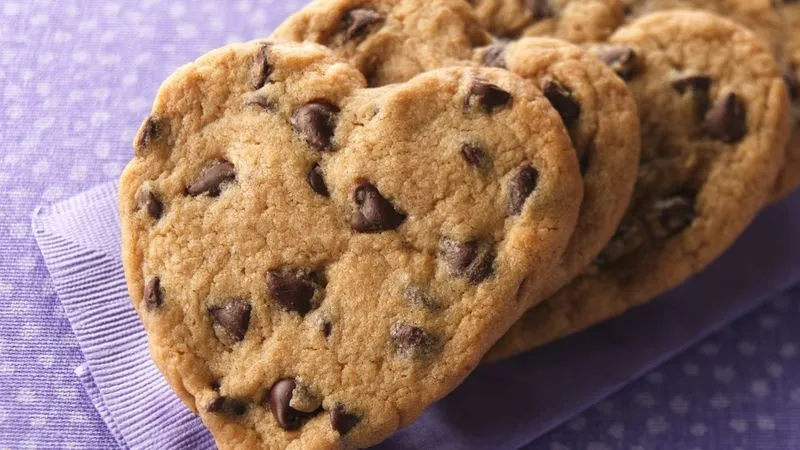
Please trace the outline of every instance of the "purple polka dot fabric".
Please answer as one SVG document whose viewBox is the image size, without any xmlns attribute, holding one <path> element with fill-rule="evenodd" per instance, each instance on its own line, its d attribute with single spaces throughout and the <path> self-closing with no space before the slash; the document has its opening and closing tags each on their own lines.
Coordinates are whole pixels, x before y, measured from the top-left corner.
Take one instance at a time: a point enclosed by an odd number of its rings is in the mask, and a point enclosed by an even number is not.
<svg viewBox="0 0 800 450">
<path fill-rule="evenodd" d="M 0 449 L 214 448 L 202 425 L 179 404 L 152 367 L 121 283 L 113 182 L 132 155 L 130 143 L 162 80 L 179 66 L 222 44 L 262 37 L 305 2 L 286 0 L 108 0 L 4 0 L 0 5 Z M 456 392 L 431 408 L 420 420 L 379 447 L 383 448 L 498 449 L 800 449 L 800 289 L 791 289 L 800 279 L 800 194 L 766 210 L 739 243 L 708 271 L 654 303 L 594 329 L 517 358 L 477 370 Z"/>
</svg>

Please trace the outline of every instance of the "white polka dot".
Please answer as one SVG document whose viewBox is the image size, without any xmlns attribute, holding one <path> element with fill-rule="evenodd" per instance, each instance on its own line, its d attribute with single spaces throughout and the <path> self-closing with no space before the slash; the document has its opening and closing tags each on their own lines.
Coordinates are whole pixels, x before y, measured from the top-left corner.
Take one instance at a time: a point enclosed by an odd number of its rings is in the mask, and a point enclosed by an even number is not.
<svg viewBox="0 0 800 450">
<path fill-rule="evenodd" d="M 586 447 L 586 450 L 610 450 L 610 446 L 609 448 L 606 444 L 599 442 L 589 442 Z"/>
<path fill-rule="evenodd" d="M 79 164 L 72 167 L 70 171 L 69 179 L 72 181 L 81 181 L 85 179 L 88 171 L 88 166 L 81 164 Z"/>
<path fill-rule="evenodd" d="M 572 450 L 567 446 L 559 442 L 554 442 L 550 444 L 550 450 Z"/>
<path fill-rule="evenodd" d="M 123 169 L 123 164 L 116 162 L 111 162 L 104 164 L 102 169 L 104 174 L 105 175 L 110 178 L 114 178 L 118 177 L 121 173 Z"/>
<path fill-rule="evenodd" d="M 63 448 L 66 450 L 79 450 L 83 448 L 83 445 L 75 442 L 68 442 L 63 444 Z"/>
<path fill-rule="evenodd" d="M 63 196 L 63 188 L 60 186 L 48 186 L 42 195 L 43 199 L 51 202 L 57 200 Z"/>
<path fill-rule="evenodd" d="M 50 94 L 51 90 L 50 85 L 46 82 L 42 82 L 37 84 L 36 89 L 36 94 L 41 97 L 44 97 Z"/>
<path fill-rule="evenodd" d="M 28 340 L 37 338 L 41 333 L 41 328 L 39 325 L 31 323 L 26 323 L 21 326 L 18 331 L 19 337 L 23 339 L 28 339 Z"/>
<path fill-rule="evenodd" d="M 0 280 L 0 298 L 9 297 L 12 292 L 13 288 L 11 284 L 2 280 Z"/>
<path fill-rule="evenodd" d="M 680 396 L 676 396 L 671 399 L 670 404 L 670 408 L 674 413 L 679 414 L 684 414 L 688 413 L 689 409 L 689 405 L 687 401 L 684 397 Z"/>
<path fill-rule="evenodd" d="M 19 153 L 8 153 L 3 159 L 3 164 L 8 165 L 14 165 L 20 162 L 21 157 Z"/>
<path fill-rule="evenodd" d="M 230 34 L 225 37 L 225 43 L 228 44 L 243 42 L 244 40 L 240 35 L 234 34 Z"/>
<path fill-rule="evenodd" d="M 36 267 L 37 261 L 36 257 L 33 255 L 24 255 L 17 258 L 15 265 L 17 268 L 24 272 L 30 272 Z"/>
<path fill-rule="evenodd" d="M 766 431 L 776 430 L 776 424 L 773 418 L 766 416 L 759 416 L 756 420 L 756 425 L 758 429 Z"/>
<path fill-rule="evenodd" d="M 601 413 L 607 415 L 612 415 L 614 412 L 614 405 L 612 401 L 608 400 L 604 400 L 596 405 L 595 408 Z"/>
<path fill-rule="evenodd" d="M 712 396 L 710 400 L 710 406 L 715 409 L 724 409 L 730 406 L 731 402 L 729 398 L 722 394 L 717 394 Z"/>
<path fill-rule="evenodd" d="M 647 420 L 646 424 L 648 431 L 651 435 L 658 435 L 663 433 L 667 430 L 668 426 L 667 422 L 663 416 L 653 416 Z"/>
<path fill-rule="evenodd" d="M 773 301 L 773 307 L 777 310 L 783 310 L 788 309 L 791 305 L 791 298 L 787 296 L 780 296 Z"/>
<path fill-rule="evenodd" d="M 267 21 L 267 17 L 265 11 L 260 9 L 253 13 L 248 15 L 248 21 L 252 26 L 259 27 L 265 25 Z"/>
<path fill-rule="evenodd" d="M 79 13 L 80 12 L 78 9 L 75 5 L 68 5 L 65 11 L 69 17 L 76 17 Z"/>
<path fill-rule="evenodd" d="M 44 14 L 37 14 L 32 17 L 31 17 L 29 21 L 30 25 L 34 27 L 38 27 L 47 24 L 49 21 L 49 16 L 48 16 Z"/>
<path fill-rule="evenodd" d="M 779 351 L 780 356 L 787 359 L 794 358 L 797 354 L 797 346 L 793 343 L 786 343 L 782 345 Z"/>
<path fill-rule="evenodd" d="M 737 349 L 740 354 L 744 356 L 752 356 L 756 354 L 759 348 L 752 342 L 747 340 L 742 340 L 737 345 Z"/>
<path fill-rule="evenodd" d="M 247 0 L 241 0 L 237 3 L 236 7 L 236 11 L 237 11 L 241 13 L 248 13 L 252 7 L 251 2 Z"/>
<path fill-rule="evenodd" d="M 780 378 L 782 377 L 784 373 L 784 369 L 782 365 L 778 363 L 771 363 L 767 365 L 767 370 L 768 374 L 775 378 Z"/>
<path fill-rule="evenodd" d="M 768 330 L 774 329 L 779 324 L 779 320 L 777 316 L 770 314 L 764 314 L 759 317 L 759 323 L 762 328 Z"/>
<path fill-rule="evenodd" d="M 129 111 L 136 113 L 142 113 L 148 110 L 150 106 L 150 101 L 149 101 L 143 97 L 137 97 L 128 102 L 128 107 Z"/>
<path fill-rule="evenodd" d="M 62 31 L 56 31 L 53 35 L 53 42 L 56 44 L 63 44 L 71 41 L 72 37 L 71 33 L 66 32 Z"/>
<path fill-rule="evenodd" d="M 109 66 L 113 66 L 118 65 L 121 61 L 121 56 L 118 54 L 100 54 L 96 56 L 96 61 L 100 64 L 98 65 L 106 67 Z"/>
<path fill-rule="evenodd" d="M 645 392 L 640 392 L 635 394 L 634 400 L 639 406 L 646 407 L 653 407 L 656 403 L 655 397 L 651 393 Z"/>
<path fill-rule="evenodd" d="M 70 386 L 64 386 L 56 389 L 56 395 L 59 399 L 67 401 L 72 401 L 78 398 L 78 393 L 76 389 Z"/>
<path fill-rule="evenodd" d="M 114 2 L 107 2 L 103 7 L 103 11 L 104 15 L 111 17 L 116 17 L 119 13 L 122 6 L 121 4 Z"/>
<path fill-rule="evenodd" d="M 223 19 L 219 17 L 215 17 L 211 19 L 210 19 L 208 23 L 209 30 L 210 29 L 214 31 L 219 31 L 217 32 L 224 30 L 225 27 L 225 23 Z"/>
<path fill-rule="evenodd" d="M 12 238 L 17 239 L 22 239 L 28 235 L 29 225 L 22 223 L 16 224 L 11 224 L 9 228 L 9 233 Z"/>
<path fill-rule="evenodd" d="M 130 74 L 127 74 L 123 77 L 122 82 L 123 86 L 131 86 L 137 83 L 138 79 L 138 78 L 137 74 L 133 73 L 128 73 Z"/>
<path fill-rule="evenodd" d="M 568 425 L 569 428 L 575 431 L 579 431 L 585 428 L 585 427 L 587 423 L 587 419 L 586 418 L 582 416 L 578 416 L 569 422 Z"/>
<path fill-rule="evenodd" d="M 55 361 L 55 359 L 54 355 L 50 354 L 41 354 L 37 356 L 37 361 L 43 366 L 47 368 L 52 367 Z"/>
<path fill-rule="evenodd" d="M 20 447 L 19 448 L 23 450 L 37 450 L 38 446 L 37 442 L 32 439 L 27 439 L 19 443 Z"/>
<path fill-rule="evenodd" d="M 84 97 L 84 93 L 82 91 L 74 90 L 68 94 L 68 99 L 73 102 L 75 102 L 82 101 Z"/>
<path fill-rule="evenodd" d="M 730 366 L 715 366 L 714 371 L 714 378 L 721 383 L 728 383 L 734 379 L 735 375 L 735 370 Z"/>
<path fill-rule="evenodd" d="M 700 437 L 705 435 L 707 431 L 707 428 L 705 424 L 701 423 L 696 423 L 691 426 L 689 432 L 694 436 Z"/>
<path fill-rule="evenodd" d="M 83 50 L 77 50 L 73 52 L 71 56 L 71 60 L 76 63 L 81 64 L 86 63 L 89 59 L 89 53 Z"/>
<path fill-rule="evenodd" d="M 639 445 L 634 445 L 630 447 L 630 450 L 645 450 L 645 448 L 643 446 Z"/>
<path fill-rule="evenodd" d="M 769 395 L 771 390 L 769 384 L 766 380 L 753 380 L 750 386 L 750 390 L 756 397 L 763 398 Z"/>
<path fill-rule="evenodd" d="M 94 153 L 96 157 L 100 159 L 107 159 L 110 153 L 111 147 L 110 143 L 103 141 L 99 141 L 95 146 Z"/>
<path fill-rule="evenodd" d="M 50 166 L 49 161 L 45 160 L 39 160 L 33 165 L 31 169 L 34 174 L 39 175 L 40 175 L 49 171 Z"/>
<path fill-rule="evenodd" d="M 736 432 L 741 433 L 745 433 L 748 429 L 748 422 L 743 419 L 734 418 L 730 420 L 729 425 L 730 429 Z"/>
<path fill-rule="evenodd" d="M 76 411 L 74 411 L 69 414 L 69 419 L 70 423 L 88 423 L 89 421 L 89 415 L 84 412 Z"/>
<path fill-rule="evenodd" d="M 83 33 L 84 34 L 94 30 L 97 28 L 97 21 L 93 19 L 90 19 L 79 22 L 77 29 L 79 33 Z"/>
<path fill-rule="evenodd" d="M 7 419 L 9 416 L 9 415 L 1 406 L 0 409 L 0 424 L 4 423 Z"/>
<path fill-rule="evenodd" d="M 35 427 L 40 427 L 45 426 L 47 422 L 46 418 L 44 414 L 38 413 L 33 415 L 32 415 L 29 422 L 30 426 Z"/>
<path fill-rule="evenodd" d="M 93 112 L 90 119 L 91 126 L 96 126 L 100 124 L 105 123 L 109 120 L 110 116 L 109 112 L 101 111 Z"/>
<path fill-rule="evenodd" d="M 11 84 L 5 86 L 3 90 L 3 97 L 7 100 L 19 99 L 23 94 L 21 87 L 15 84 Z"/>
<path fill-rule="evenodd" d="M 15 398 L 16 402 L 27 405 L 33 404 L 36 400 L 36 392 L 30 389 L 24 388 L 19 390 Z"/>
<path fill-rule="evenodd" d="M 608 434 L 613 437 L 620 440 L 624 437 L 625 428 L 623 424 L 618 422 L 614 422 L 608 429 Z"/>
<path fill-rule="evenodd" d="M 176 45 L 171 43 L 167 43 L 167 44 L 162 45 L 161 50 L 165 53 L 169 54 L 173 54 L 177 51 L 177 47 Z"/>
<path fill-rule="evenodd" d="M 800 403 L 800 388 L 796 388 L 791 392 L 790 397 L 793 402 Z"/>
<path fill-rule="evenodd" d="M 700 353 L 706 356 L 715 356 L 719 354 L 719 348 L 716 344 L 710 343 L 705 343 L 699 348 Z"/>
<path fill-rule="evenodd" d="M 104 32 L 103 33 L 100 38 L 100 42 L 106 44 L 110 43 L 116 40 L 116 32 L 113 30 L 108 30 Z"/>
<path fill-rule="evenodd" d="M 4 15 L 9 17 L 16 16 L 19 14 L 21 9 L 19 4 L 18 3 L 6 2 L 3 6 L 3 13 Z"/>
<path fill-rule="evenodd" d="M 664 378 L 663 374 L 660 372 L 654 371 L 647 375 L 646 379 L 651 383 L 654 384 L 660 384 L 663 382 Z"/>
<path fill-rule="evenodd" d="M 183 17 L 186 12 L 186 8 L 184 4 L 180 3 L 174 3 L 170 6 L 169 11 L 169 15 L 174 18 L 179 18 Z"/>
<path fill-rule="evenodd" d="M 37 55 L 37 63 L 44 66 L 48 65 L 54 60 L 54 56 L 53 53 L 49 52 L 44 52 Z"/>
<path fill-rule="evenodd" d="M 140 39 L 151 39 L 155 37 L 156 33 L 154 27 L 147 25 L 139 25 L 136 29 L 136 37 Z"/>
<path fill-rule="evenodd" d="M 22 116 L 23 110 L 21 106 L 17 104 L 11 104 L 6 110 L 6 115 L 9 119 L 16 120 L 20 118 Z"/>
<path fill-rule="evenodd" d="M 11 365 L 7 363 L 0 363 L 0 375 L 10 376 L 11 374 L 15 373 L 15 368 Z"/>
</svg>

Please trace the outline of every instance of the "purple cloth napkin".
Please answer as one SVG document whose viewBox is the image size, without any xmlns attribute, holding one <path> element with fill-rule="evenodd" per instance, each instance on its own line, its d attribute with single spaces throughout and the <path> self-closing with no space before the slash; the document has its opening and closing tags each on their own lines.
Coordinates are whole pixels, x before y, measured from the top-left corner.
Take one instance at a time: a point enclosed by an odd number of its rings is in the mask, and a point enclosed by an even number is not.
<svg viewBox="0 0 800 450">
<path fill-rule="evenodd" d="M 435 448 L 442 449 L 518 449 L 725 324 L 800 281 L 800 193 L 790 199 L 765 211 L 743 238 L 711 268 L 660 299 L 592 329 L 524 355 L 477 370 L 459 389 L 432 407 L 413 425 L 399 432 L 379 447 L 387 449 Z M 201 449 L 214 447 L 207 431 L 172 393 L 148 357 L 145 334 L 128 299 L 121 263 L 115 185 L 107 183 L 66 201 L 36 210 L 33 219 L 34 233 L 86 361 L 76 372 L 121 448 Z"/>
</svg>

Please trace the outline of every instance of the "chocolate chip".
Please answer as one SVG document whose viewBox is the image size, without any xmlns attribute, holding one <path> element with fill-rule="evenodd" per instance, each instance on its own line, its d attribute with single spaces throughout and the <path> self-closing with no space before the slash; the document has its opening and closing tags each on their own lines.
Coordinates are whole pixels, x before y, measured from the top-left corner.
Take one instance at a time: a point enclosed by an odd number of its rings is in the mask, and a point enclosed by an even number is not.
<svg viewBox="0 0 800 450">
<path fill-rule="evenodd" d="M 594 262 L 598 266 L 608 265 L 616 261 L 635 250 L 645 242 L 644 237 L 644 233 L 639 223 L 633 219 L 627 217 L 620 225 L 612 238 L 597 257 Z"/>
<path fill-rule="evenodd" d="M 212 197 L 218 196 L 221 192 L 223 184 L 234 181 L 236 177 L 236 173 L 234 165 L 228 161 L 223 160 L 217 162 L 210 166 L 204 169 L 198 178 L 186 189 L 186 193 L 191 196 L 198 196 L 206 193 Z"/>
<path fill-rule="evenodd" d="M 323 177 L 321 169 L 317 163 L 315 163 L 308 172 L 307 177 L 307 181 L 312 190 L 316 193 L 324 197 L 331 197 Z"/>
<path fill-rule="evenodd" d="M 525 0 L 525 6 L 530 12 L 534 21 L 539 21 L 545 19 L 554 17 L 555 14 L 553 9 L 550 5 L 548 0 Z"/>
<path fill-rule="evenodd" d="M 663 239 L 676 235 L 691 225 L 695 217 L 694 200 L 688 196 L 681 195 L 673 197 L 655 201 L 647 215 L 647 220 L 650 230 L 652 236 L 658 239 Z"/>
<path fill-rule="evenodd" d="M 295 111 L 292 117 L 291 122 L 295 130 L 315 149 L 321 151 L 331 151 L 333 147 L 332 141 L 335 129 L 335 121 L 339 108 L 325 101 L 316 101 L 305 104 Z"/>
<path fill-rule="evenodd" d="M 347 40 L 351 40 L 355 38 L 363 36 L 368 30 L 370 26 L 383 20 L 380 13 L 372 9 L 366 8 L 358 8 L 348 11 L 344 17 L 343 22 L 346 27 L 345 36 Z"/>
<path fill-rule="evenodd" d="M 163 213 L 163 204 L 153 192 L 149 188 L 143 187 L 137 192 L 136 199 L 137 209 L 146 211 L 153 219 L 157 220 L 161 218 Z"/>
<path fill-rule="evenodd" d="M 596 53 L 597 57 L 603 61 L 623 79 L 628 80 L 632 79 L 640 70 L 640 62 L 637 53 L 633 48 L 626 46 L 609 46 L 601 49 Z"/>
<path fill-rule="evenodd" d="M 256 106 L 266 111 L 271 112 L 275 112 L 277 109 L 277 103 L 273 100 L 262 94 L 257 93 L 247 96 L 245 100 L 245 106 Z"/>
<path fill-rule="evenodd" d="M 486 152 L 480 147 L 473 144 L 466 143 L 462 145 L 461 154 L 465 161 L 472 166 L 481 169 L 486 169 L 489 164 L 489 158 Z"/>
<path fill-rule="evenodd" d="M 238 416 L 245 414 L 247 407 L 246 403 L 240 400 L 231 398 L 226 396 L 217 396 L 206 408 L 206 410 L 211 413 L 221 413 Z"/>
<path fill-rule="evenodd" d="M 407 285 L 404 291 L 404 297 L 412 304 L 416 306 L 421 307 L 431 312 L 435 312 L 441 310 L 441 305 L 438 299 L 420 287 L 415 285 Z"/>
<path fill-rule="evenodd" d="M 254 89 L 260 89 L 267 83 L 272 72 L 272 67 L 269 61 L 269 45 L 263 45 L 256 54 L 252 62 L 251 71 L 252 84 Z"/>
<path fill-rule="evenodd" d="M 683 95 L 687 94 L 691 94 L 694 102 L 695 115 L 698 120 L 703 120 L 708 111 L 710 104 L 710 92 L 712 81 L 710 77 L 703 75 L 686 75 L 677 79 L 672 82 L 672 87 L 679 93 Z"/>
<path fill-rule="evenodd" d="M 483 65 L 488 67 L 507 68 L 507 65 L 505 57 L 505 47 L 497 45 L 495 45 L 488 48 L 482 57 L 482 61 Z"/>
<path fill-rule="evenodd" d="M 572 126 L 579 117 L 581 112 L 581 105 L 573 96 L 569 90 L 561 84 L 554 80 L 549 80 L 544 84 L 543 92 L 545 96 L 560 115 L 564 124 L 568 128 Z"/>
<path fill-rule="evenodd" d="M 784 73 L 784 80 L 787 86 L 790 96 L 792 100 L 798 100 L 800 97 L 800 80 L 798 80 L 797 74 L 794 70 L 787 69 Z"/>
<path fill-rule="evenodd" d="M 360 233 L 374 233 L 396 229 L 404 222 L 407 216 L 401 212 L 397 211 L 390 201 L 383 197 L 376 187 L 368 182 L 362 182 L 356 189 L 354 195 L 354 200 L 358 208 L 351 218 L 350 224 L 352 229 Z"/>
<path fill-rule="evenodd" d="M 479 106 L 485 113 L 490 113 L 509 104 L 512 100 L 511 94 L 495 85 L 486 82 L 475 77 L 472 82 L 468 93 L 465 99 L 465 109 L 469 110 Z"/>
<path fill-rule="evenodd" d="M 324 278 L 321 273 L 287 269 L 281 270 L 270 270 L 266 276 L 266 282 L 267 288 L 271 296 L 279 306 L 288 311 L 297 313 L 304 316 L 312 309 L 313 305 L 312 301 L 318 289 L 320 289 L 325 286 Z"/>
<path fill-rule="evenodd" d="M 136 137 L 134 146 L 135 154 L 138 156 L 145 156 L 149 151 L 149 147 L 158 140 L 168 133 L 168 123 L 164 120 L 160 119 L 153 114 L 144 121 L 139 130 Z"/>
<path fill-rule="evenodd" d="M 271 412 L 278 423 L 283 429 L 291 431 L 299 429 L 303 425 L 303 421 L 310 416 L 309 414 L 296 410 L 290 406 L 291 400 L 297 384 L 294 379 L 281 379 L 272 386 L 269 393 L 269 401 Z"/>
<path fill-rule="evenodd" d="M 332 323 L 328 320 L 323 320 L 320 325 L 320 329 L 326 338 L 330 336 L 332 332 Z"/>
<path fill-rule="evenodd" d="M 208 311 L 215 323 L 222 327 L 234 341 L 242 341 L 248 329 L 251 313 L 251 305 L 247 302 L 243 300 L 233 300 L 223 305 L 210 307 L 209 306 Z"/>
<path fill-rule="evenodd" d="M 358 415 L 348 413 L 343 404 L 337 404 L 334 408 L 330 410 L 330 419 L 332 428 L 342 436 L 347 434 L 356 426 L 360 423 L 361 419 Z"/>
<path fill-rule="evenodd" d="M 526 165 L 521 168 L 511 181 L 510 188 L 509 215 L 516 216 L 522 212 L 525 202 L 535 189 L 538 182 L 538 171 L 532 167 Z"/>
<path fill-rule="evenodd" d="M 440 244 L 440 254 L 452 274 L 461 278 L 465 278 L 474 284 L 478 284 L 488 278 L 493 272 L 493 265 L 495 257 L 493 246 L 476 241 L 462 242 L 448 238 L 443 238 Z"/>
<path fill-rule="evenodd" d="M 390 337 L 397 352 L 407 357 L 412 357 L 416 358 L 425 356 L 432 352 L 439 344 L 439 339 L 434 335 L 419 327 L 403 323 L 393 323 L 390 329 Z"/>
<path fill-rule="evenodd" d="M 219 391 L 221 387 L 221 383 L 219 380 L 216 380 L 212 381 L 211 385 L 210 385 L 213 390 L 219 392 Z"/>
<path fill-rule="evenodd" d="M 711 109 L 707 113 L 704 124 L 704 128 L 709 135 L 713 138 L 718 139 L 726 143 L 736 143 L 743 139 L 747 133 L 747 115 L 745 106 L 735 93 L 728 93 L 717 101 Z"/>
<path fill-rule="evenodd" d="M 151 311 L 161 307 L 163 300 L 163 293 L 160 284 L 160 279 L 157 277 L 152 277 L 145 285 L 143 294 L 143 298 L 146 308 Z"/>
</svg>

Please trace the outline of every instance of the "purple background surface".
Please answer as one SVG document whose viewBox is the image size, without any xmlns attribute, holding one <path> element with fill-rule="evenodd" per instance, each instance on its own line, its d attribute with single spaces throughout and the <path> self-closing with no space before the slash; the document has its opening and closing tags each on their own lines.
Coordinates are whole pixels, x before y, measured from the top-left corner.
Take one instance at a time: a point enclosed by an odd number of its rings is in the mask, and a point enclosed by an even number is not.
<svg viewBox="0 0 800 450">
<path fill-rule="evenodd" d="M 131 156 L 130 141 L 149 108 L 158 85 L 174 68 L 219 45 L 263 36 L 303 2 L 274 0 L 194 1 L 140 0 L 136 1 L 4 0 L 0 5 L 0 295 L 0 448 L 113 448 L 114 442 L 83 389 L 73 370 L 84 360 L 62 311 L 31 231 L 29 218 L 35 206 L 61 200 L 101 182 L 115 179 Z M 703 449 L 800 448 L 800 291 L 784 294 L 581 415 L 530 445 L 530 449 Z M 557 356 L 570 342 L 545 350 Z M 498 387 L 511 389 L 508 379 L 497 380 Z M 483 380 L 469 381 L 462 389 L 468 389 Z M 735 288 L 738 279 L 721 281 Z M 477 377 L 489 377 L 492 371 L 482 371 Z M 489 406 L 494 392 L 486 391 Z M 504 364 L 525 364 L 522 359 Z M 488 408 L 482 414 L 497 414 Z"/>
</svg>

